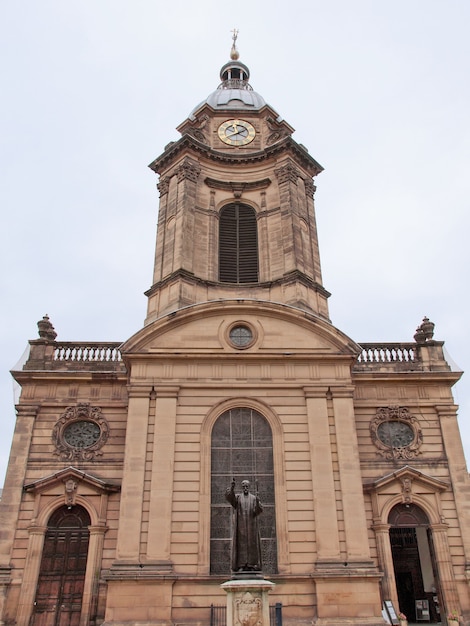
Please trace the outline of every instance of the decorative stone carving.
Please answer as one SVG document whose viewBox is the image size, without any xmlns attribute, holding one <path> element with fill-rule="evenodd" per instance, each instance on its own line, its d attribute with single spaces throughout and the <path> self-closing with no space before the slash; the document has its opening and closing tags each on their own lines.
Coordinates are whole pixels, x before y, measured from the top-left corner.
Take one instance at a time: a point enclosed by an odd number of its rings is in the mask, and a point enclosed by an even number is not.
<svg viewBox="0 0 470 626">
<path fill-rule="evenodd" d="M 39 336 L 41 339 L 45 339 L 49 341 L 53 341 L 56 339 L 57 335 L 51 322 L 47 314 L 37 323 Z"/>
<path fill-rule="evenodd" d="M 189 159 L 187 157 L 176 171 L 178 182 L 180 182 L 187 179 L 188 180 L 195 183 L 197 181 L 200 171 L 198 164 Z"/>
<path fill-rule="evenodd" d="M 160 197 L 168 193 L 169 189 L 170 179 L 170 177 L 162 177 L 157 185 L 157 189 L 159 190 Z"/>
<path fill-rule="evenodd" d="M 267 145 L 271 145 L 284 138 L 289 134 L 286 129 L 281 127 L 279 123 L 271 117 L 266 118 L 266 123 L 270 132 L 267 138 L 266 143 Z"/>
<path fill-rule="evenodd" d="M 423 344 L 427 342 L 432 340 L 434 334 L 434 330 L 435 324 L 428 319 L 430 318 L 424 317 L 422 322 L 420 326 L 416 329 L 416 333 L 414 336 L 415 341 L 420 344 Z"/>
<path fill-rule="evenodd" d="M 74 506 L 76 498 L 77 482 L 71 478 L 69 478 L 64 482 L 65 488 L 65 505 L 70 506 Z"/>
<path fill-rule="evenodd" d="M 420 453 L 420 449 L 422 442 L 422 432 L 419 426 L 418 420 L 410 413 L 408 408 L 396 406 L 378 408 L 376 414 L 370 424 L 370 432 L 372 440 L 378 449 L 380 454 L 388 459 L 413 459 Z"/>
<path fill-rule="evenodd" d="M 108 439 L 109 427 L 107 420 L 103 417 L 101 407 L 94 407 L 87 403 L 80 403 L 75 406 L 68 407 L 58 420 L 53 429 L 52 437 L 56 450 L 54 454 L 63 460 L 91 460 L 98 456 L 102 455 L 101 449 Z"/>
<path fill-rule="evenodd" d="M 402 488 L 403 502 L 406 504 L 412 503 L 412 481 L 411 479 L 407 477 L 402 479 Z"/>
<path fill-rule="evenodd" d="M 235 625 L 244 626 L 260 626 L 263 624 L 262 615 L 262 601 L 260 597 L 255 597 L 251 592 L 246 591 L 243 595 L 235 600 Z"/>
<path fill-rule="evenodd" d="M 196 139 L 201 142 L 207 144 L 207 138 L 204 132 L 203 132 L 210 118 L 206 115 L 202 115 L 200 119 L 196 120 L 196 122 L 192 127 L 187 128 L 186 132 L 191 135 Z M 196 124 L 199 122 L 199 125 Z"/>
<path fill-rule="evenodd" d="M 260 180 L 248 182 L 238 182 L 222 180 L 219 180 L 207 177 L 204 181 L 206 185 L 212 189 L 216 189 L 235 192 L 236 191 L 250 191 L 266 189 L 271 184 L 271 180 L 268 177 Z"/>
<path fill-rule="evenodd" d="M 305 190 L 307 195 L 311 197 L 313 197 L 315 193 L 316 189 L 316 187 L 314 183 L 313 184 L 313 180 L 309 178 L 304 180 Z"/>
<path fill-rule="evenodd" d="M 292 182 L 296 184 L 300 176 L 300 172 L 290 162 L 288 164 L 275 170 L 276 175 L 280 184 L 287 182 Z"/>
</svg>

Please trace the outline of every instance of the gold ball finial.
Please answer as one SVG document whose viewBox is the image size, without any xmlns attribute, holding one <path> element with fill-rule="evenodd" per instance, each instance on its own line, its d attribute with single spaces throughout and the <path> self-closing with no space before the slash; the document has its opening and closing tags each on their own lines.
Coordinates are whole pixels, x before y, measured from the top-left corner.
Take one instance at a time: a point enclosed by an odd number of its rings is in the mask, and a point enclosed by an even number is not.
<svg viewBox="0 0 470 626">
<path fill-rule="evenodd" d="M 232 39 L 233 41 L 230 54 L 230 58 L 233 60 L 238 60 L 239 58 L 239 53 L 236 47 L 236 42 L 238 35 L 239 30 L 234 28 L 231 32 L 232 32 Z"/>
</svg>

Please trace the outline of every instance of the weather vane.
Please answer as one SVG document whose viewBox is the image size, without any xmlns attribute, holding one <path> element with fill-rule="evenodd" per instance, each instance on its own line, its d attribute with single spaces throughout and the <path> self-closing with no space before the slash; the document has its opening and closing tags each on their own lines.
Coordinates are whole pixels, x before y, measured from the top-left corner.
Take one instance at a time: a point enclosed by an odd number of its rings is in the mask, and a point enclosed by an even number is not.
<svg viewBox="0 0 470 626">
<path fill-rule="evenodd" d="M 232 33 L 232 39 L 233 41 L 230 56 L 232 60 L 236 60 L 239 58 L 239 54 L 236 47 L 236 43 L 239 31 L 237 31 L 239 30 L 235 28 L 231 31 Z"/>
</svg>

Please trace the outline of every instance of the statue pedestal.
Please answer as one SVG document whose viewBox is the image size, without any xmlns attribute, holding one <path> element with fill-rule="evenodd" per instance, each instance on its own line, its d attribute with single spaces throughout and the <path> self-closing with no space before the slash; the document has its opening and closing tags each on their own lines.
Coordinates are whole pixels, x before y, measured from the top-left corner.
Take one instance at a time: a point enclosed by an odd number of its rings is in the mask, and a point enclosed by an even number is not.
<svg viewBox="0 0 470 626">
<path fill-rule="evenodd" d="M 276 586 L 272 582 L 262 579 L 257 579 L 253 578 L 227 581 L 220 586 L 227 594 L 227 626 L 269 626 L 270 622 L 268 593 Z"/>
</svg>

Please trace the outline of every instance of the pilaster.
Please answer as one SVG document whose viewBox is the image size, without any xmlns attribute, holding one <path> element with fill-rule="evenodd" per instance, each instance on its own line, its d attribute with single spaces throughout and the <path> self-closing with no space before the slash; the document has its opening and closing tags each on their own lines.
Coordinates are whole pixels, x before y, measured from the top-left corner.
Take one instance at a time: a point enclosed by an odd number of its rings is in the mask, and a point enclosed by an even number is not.
<svg viewBox="0 0 470 626">
<path fill-rule="evenodd" d="M 7 473 L 0 508 L 0 567 L 9 566 L 12 546 L 23 493 L 22 489 L 25 481 L 28 458 L 34 424 L 39 409 L 38 405 L 24 405 L 20 404 L 16 406 L 17 416 Z"/>
<path fill-rule="evenodd" d="M 176 170 L 178 185 L 176 213 L 174 264 L 173 271 L 180 268 L 190 272 L 194 271 L 194 252 L 197 247 L 197 242 L 194 238 L 194 211 L 196 204 L 196 199 L 197 183 L 200 172 L 200 167 L 196 161 L 186 157 Z"/>
<path fill-rule="evenodd" d="M 47 526 L 31 526 L 29 529 L 29 538 L 26 558 L 25 562 L 23 578 L 19 600 L 16 621 L 16 626 L 28 626 L 31 617 L 34 604 L 37 584 L 39 576 L 41 560 L 45 535 L 47 530 Z"/>
<path fill-rule="evenodd" d="M 436 409 L 441 427 L 443 441 L 448 462 L 449 471 L 455 496 L 455 504 L 457 512 L 457 516 L 460 526 L 460 534 L 464 548 L 466 567 L 467 572 L 470 572 L 470 533 L 466 532 L 470 527 L 470 481 L 460 434 L 457 417 L 457 405 L 450 404 L 446 405 L 437 405 Z"/>
<path fill-rule="evenodd" d="M 448 539 L 448 524 L 433 524 L 431 527 L 433 544 L 435 552 L 439 576 L 440 587 L 444 601 L 445 606 L 440 609 L 447 612 L 460 609 L 460 604 L 457 591 L 450 551 Z"/>
<path fill-rule="evenodd" d="M 391 599 L 395 607 L 399 606 L 396 588 L 395 577 L 393 563 L 393 558 L 390 540 L 390 524 L 384 524 L 379 521 L 372 526 L 375 533 L 379 567 L 383 570 L 382 587 L 382 594 L 385 599 Z"/>
<path fill-rule="evenodd" d="M 297 203 L 297 183 L 300 173 L 290 160 L 274 171 L 278 180 L 281 214 L 282 242 L 282 254 L 284 261 L 284 275 L 297 270 L 301 270 L 304 268 L 298 263 L 299 234 L 295 232 L 294 225 L 294 216 Z"/>
<path fill-rule="evenodd" d="M 353 387 L 332 388 L 331 387 L 337 447 L 339 474 L 344 523 L 344 530 L 346 542 L 346 561 L 371 563 L 369 548 L 362 481 L 359 456 L 353 400 Z"/>
<path fill-rule="evenodd" d="M 122 487 L 121 496 L 119 527 L 116 552 L 117 561 L 132 564 L 139 564 L 142 525 L 142 508 L 144 489 L 145 466 L 148 432 L 149 410 L 151 388 L 146 386 L 136 387 L 129 388 L 129 402 Z"/>
<path fill-rule="evenodd" d="M 156 391 L 154 444 L 153 449 L 151 489 L 148 529 L 147 561 L 154 563 L 160 569 L 172 569 L 170 554 L 172 506 L 174 457 L 177 402 L 179 387 L 158 387 Z"/>
<path fill-rule="evenodd" d="M 107 526 L 101 525 L 88 527 L 90 531 L 87 563 L 82 603 L 82 609 L 80 619 L 80 626 L 86 626 L 90 623 L 91 611 L 93 605 L 93 601 L 98 592 L 99 575 L 101 568 L 101 562 L 104 540 L 104 536 L 107 530 Z"/>
<path fill-rule="evenodd" d="M 317 559 L 328 561 L 340 559 L 340 553 L 338 523 L 338 515 L 336 503 L 330 432 L 327 401 L 328 387 L 309 387 L 304 389 L 306 400 L 312 473 L 313 495 L 317 543 Z"/>
</svg>

